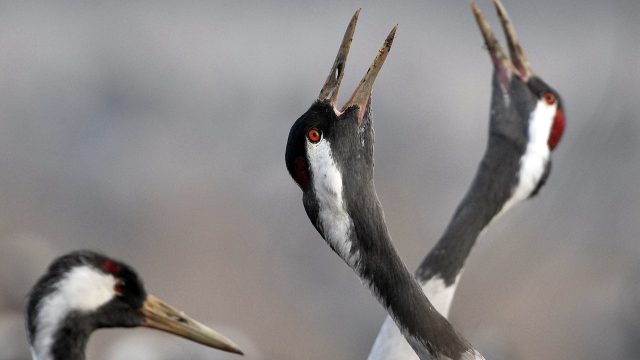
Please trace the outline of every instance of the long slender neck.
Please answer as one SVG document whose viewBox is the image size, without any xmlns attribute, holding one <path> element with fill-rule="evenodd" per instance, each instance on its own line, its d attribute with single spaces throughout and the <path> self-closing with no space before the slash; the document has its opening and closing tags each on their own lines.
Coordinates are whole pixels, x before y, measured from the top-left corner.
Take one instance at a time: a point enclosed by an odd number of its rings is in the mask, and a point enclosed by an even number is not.
<svg viewBox="0 0 640 360">
<path fill-rule="evenodd" d="M 416 278 L 420 282 L 423 291 L 441 314 L 447 317 L 460 275 L 465 263 L 478 237 L 494 218 L 530 194 L 527 190 L 519 194 L 522 160 L 527 148 L 527 123 L 520 121 L 514 109 L 510 107 L 499 89 L 500 85 L 496 74 L 494 74 L 494 90 L 487 148 L 469 190 L 461 201 L 444 233 L 432 250 L 426 256 L 416 271 Z M 392 321 L 387 317 L 376 339 L 369 356 L 369 360 L 394 359 L 416 359 L 415 355 Z"/>
<path fill-rule="evenodd" d="M 439 289 L 448 288 L 448 293 L 443 295 L 442 306 L 445 313 L 452 298 L 455 287 L 455 282 L 478 236 L 494 217 L 503 212 L 516 203 L 529 196 L 533 188 L 529 189 L 530 182 L 539 182 L 532 179 L 530 175 L 524 174 L 525 179 L 521 185 L 523 162 L 527 151 L 529 139 L 529 121 L 526 121 L 513 105 L 509 97 L 504 95 L 498 74 L 495 70 L 493 80 L 488 144 L 471 186 L 456 210 L 443 235 L 433 249 L 429 252 L 416 271 L 416 276 L 427 292 L 435 292 Z M 439 286 L 427 286 L 431 280 Z M 514 82 L 513 86 L 522 86 L 521 82 Z"/>
<path fill-rule="evenodd" d="M 436 277 L 442 280 L 447 287 L 453 285 L 480 233 L 485 229 L 492 219 L 502 211 L 505 204 L 510 198 L 517 180 L 521 151 L 513 148 L 516 144 L 507 141 L 499 140 L 490 143 L 470 188 L 456 210 L 442 237 L 424 259 L 416 271 L 416 277 L 423 284 Z"/>
<path fill-rule="evenodd" d="M 449 322 L 436 311 L 422 291 L 420 287 L 399 257 L 392 244 L 385 222 L 382 209 L 372 184 L 367 193 L 356 196 L 361 200 L 349 205 L 349 213 L 353 215 L 354 247 L 357 251 L 356 271 L 363 281 L 372 291 L 393 318 L 407 340 L 421 359 L 429 359 L 447 357 L 456 360 L 477 353 L 469 343 L 453 329 Z"/>
<path fill-rule="evenodd" d="M 443 317 L 447 317 L 456 288 L 456 283 L 473 246 L 482 230 L 500 213 L 506 210 L 503 206 L 511 197 L 513 187 L 516 182 L 521 150 L 512 148 L 515 144 L 502 140 L 494 140 L 489 145 L 470 188 L 457 208 L 442 237 L 424 259 L 416 271 L 416 278 L 422 286 L 422 290 Z M 416 355 L 411 350 L 400 334 L 397 327 L 387 317 L 378 335 L 369 356 L 369 360 L 394 359 L 415 359 Z"/>
<path fill-rule="evenodd" d="M 34 360 L 85 360 L 85 351 L 90 335 L 93 330 L 88 322 L 75 316 L 71 315 L 66 318 L 52 337 L 51 342 L 43 342 L 40 348 L 34 348 L 32 352 Z"/>
</svg>

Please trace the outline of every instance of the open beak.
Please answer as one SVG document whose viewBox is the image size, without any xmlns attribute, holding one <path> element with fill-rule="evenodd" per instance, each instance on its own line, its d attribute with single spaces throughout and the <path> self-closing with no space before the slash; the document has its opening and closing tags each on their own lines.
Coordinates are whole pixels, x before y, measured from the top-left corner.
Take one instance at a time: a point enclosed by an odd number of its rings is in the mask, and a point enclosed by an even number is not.
<svg viewBox="0 0 640 360">
<path fill-rule="evenodd" d="M 533 71 L 519 42 L 516 32 L 505 8 L 499 0 L 493 0 L 495 6 L 502 25 L 509 48 L 511 58 L 508 57 L 502 49 L 487 20 L 474 1 L 471 5 L 472 9 L 488 50 L 499 76 L 500 81 L 504 89 L 508 91 L 509 85 L 509 81 L 512 75 L 517 75 L 525 82 L 533 75 Z"/>
<path fill-rule="evenodd" d="M 359 108 L 358 120 L 360 126 L 362 123 L 367 105 L 369 101 L 375 80 L 386 59 L 392 45 L 397 29 L 397 24 L 390 32 L 378 54 L 355 90 L 351 97 L 343 107 L 342 110 L 343 111 L 352 106 L 357 105 Z"/>
<path fill-rule="evenodd" d="M 351 19 L 344 36 L 337 55 L 328 77 L 319 95 L 319 100 L 326 102 L 336 108 L 337 99 L 340 86 L 344 73 L 347 57 L 349 52 L 360 11 L 359 8 Z M 348 108 L 355 105 L 359 106 L 359 122 L 361 125 L 375 80 L 389 52 L 394 39 L 397 28 L 397 24 L 391 31 L 369 69 L 350 98 L 340 111 L 341 113 Z"/>
<path fill-rule="evenodd" d="M 320 93 L 319 98 L 320 100 L 330 102 L 328 103 L 335 107 L 341 82 L 344 75 L 344 69 L 349 52 L 359 15 L 361 9 L 357 9 L 352 17 L 345 33 L 337 55 L 328 77 Z"/>
<path fill-rule="evenodd" d="M 143 326 L 160 330 L 185 338 L 204 345 L 225 351 L 243 355 L 243 353 L 237 345 L 229 339 L 206 326 L 191 318 L 182 312 L 174 308 L 152 295 L 148 295 L 142 307 L 141 312 L 144 317 Z"/>
<path fill-rule="evenodd" d="M 501 21 L 510 52 L 512 62 L 518 70 L 522 78 L 526 81 L 533 73 L 532 69 L 520 44 L 517 34 L 506 10 L 500 0 L 493 0 L 494 4 L 499 17 Z"/>
</svg>

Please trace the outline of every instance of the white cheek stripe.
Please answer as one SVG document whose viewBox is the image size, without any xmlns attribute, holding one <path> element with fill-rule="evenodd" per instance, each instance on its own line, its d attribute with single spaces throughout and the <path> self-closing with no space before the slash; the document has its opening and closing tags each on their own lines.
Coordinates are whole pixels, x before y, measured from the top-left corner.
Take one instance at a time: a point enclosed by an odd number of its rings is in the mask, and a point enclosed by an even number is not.
<svg viewBox="0 0 640 360">
<path fill-rule="evenodd" d="M 51 360 L 50 348 L 53 344 L 55 334 L 61 321 L 72 311 L 90 311 L 98 308 L 109 301 L 115 295 L 114 288 L 116 280 L 113 276 L 105 274 L 90 266 L 84 265 L 71 269 L 55 286 L 55 290 L 41 301 L 37 310 L 37 326 L 31 350 L 34 359 L 41 360 Z"/>
<path fill-rule="evenodd" d="M 529 138 L 526 150 L 520 161 L 520 170 L 518 174 L 518 183 L 514 189 L 511 197 L 504 205 L 497 217 L 501 215 L 514 205 L 523 200 L 527 199 L 536 187 L 543 175 L 550 156 L 550 151 L 548 145 L 548 141 L 556 112 L 557 108 L 557 104 L 549 105 L 543 100 L 539 100 L 534 110 L 530 115 L 529 128 L 528 134 Z"/>
<path fill-rule="evenodd" d="M 387 316 L 380 330 L 367 360 L 419 360 L 418 356 L 403 335 L 391 317 Z M 446 286 L 443 279 L 436 277 L 429 279 L 426 283 L 422 284 L 422 290 L 439 313 L 447 318 L 452 300 L 460 278 L 462 270 L 456 278 L 453 284 Z"/>
<path fill-rule="evenodd" d="M 318 225 L 324 235 L 325 240 L 331 244 L 341 257 L 345 261 L 354 269 L 357 262 L 355 257 L 351 253 L 352 243 L 350 239 L 353 223 L 345 208 L 343 197 L 343 185 L 341 172 L 334 160 L 329 143 L 324 138 L 314 145 L 307 140 L 306 144 L 308 160 L 311 170 L 312 184 L 318 203 Z"/>
</svg>

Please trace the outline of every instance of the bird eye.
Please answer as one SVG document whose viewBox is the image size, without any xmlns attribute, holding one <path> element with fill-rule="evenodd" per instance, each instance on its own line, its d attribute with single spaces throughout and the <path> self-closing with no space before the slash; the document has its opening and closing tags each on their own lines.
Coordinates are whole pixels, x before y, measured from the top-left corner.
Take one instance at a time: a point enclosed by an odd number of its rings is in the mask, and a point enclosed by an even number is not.
<svg viewBox="0 0 640 360">
<path fill-rule="evenodd" d="M 307 138 L 308 138 L 310 142 L 314 143 L 314 144 L 319 142 L 321 140 L 322 136 L 322 134 L 320 130 L 314 128 L 314 129 L 309 130 L 307 134 Z"/>
<path fill-rule="evenodd" d="M 543 96 L 545 101 L 548 105 L 554 105 L 556 102 L 557 101 L 555 96 L 553 93 L 549 92 L 545 92 Z"/>
<path fill-rule="evenodd" d="M 124 281 L 120 280 L 119 280 L 115 283 L 114 287 L 114 291 L 119 295 L 122 295 L 124 291 Z"/>
</svg>

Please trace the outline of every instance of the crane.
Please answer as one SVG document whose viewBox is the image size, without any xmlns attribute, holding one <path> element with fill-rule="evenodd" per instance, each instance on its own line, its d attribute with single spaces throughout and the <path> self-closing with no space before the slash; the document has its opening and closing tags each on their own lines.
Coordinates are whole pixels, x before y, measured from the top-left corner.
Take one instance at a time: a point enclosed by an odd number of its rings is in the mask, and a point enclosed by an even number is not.
<svg viewBox="0 0 640 360">
<path fill-rule="evenodd" d="M 92 331 L 101 328 L 124 327 L 146 327 L 161 330 L 218 349 L 242 355 L 240 348 L 230 340 L 162 301 L 153 295 L 147 294 L 141 279 L 132 267 L 124 263 L 95 252 L 85 250 L 72 252 L 57 258 L 53 261 L 46 272 L 36 283 L 31 290 L 27 300 L 26 317 L 26 327 L 33 360 L 81 360 L 85 358 L 85 348 Z"/>
<path fill-rule="evenodd" d="M 443 235 L 417 268 L 415 275 L 426 295 L 441 314 L 448 318 L 449 309 L 466 261 L 480 233 L 487 228 L 491 221 L 519 203 L 536 195 L 545 183 L 551 171 L 551 153 L 557 146 L 564 132 L 565 120 L 563 103 L 558 92 L 545 83 L 539 76 L 535 75 L 523 50 L 508 14 L 500 0 L 493 0 L 506 36 L 510 57 L 503 52 L 486 19 L 476 4 L 472 2 L 472 8 L 494 66 L 490 112 L 488 141 L 485 152 L 469 189 L 458 206 Z M 418 359 L 391 318 L 387 316 L 381 328 L 370 353 L 369 360 L 393 359 Z"/>
<path fill-rule="evenodd" d="M 483 359 L 482 355 L 435 309 L 396 252 L 386 225 L 382 208 L 376 193 L 373 176 L 373 151 L 374 135 L 371 111 L 371 94 L 374 82 L 390 50 L 397 28 L 392 29 L 375 59 L 346 104 L 337 108 L 337 97 L 359 10 L 352 17 L 333 65 L 318 98 L 303 115 L 296 120 L 290 129 L 285 154 L 286 168 L 303 193 L 303 204 L 310 221 L 335 253 L 356 273 L 394 320 L 413 349 L 421 359 Z"/>
</svg>

